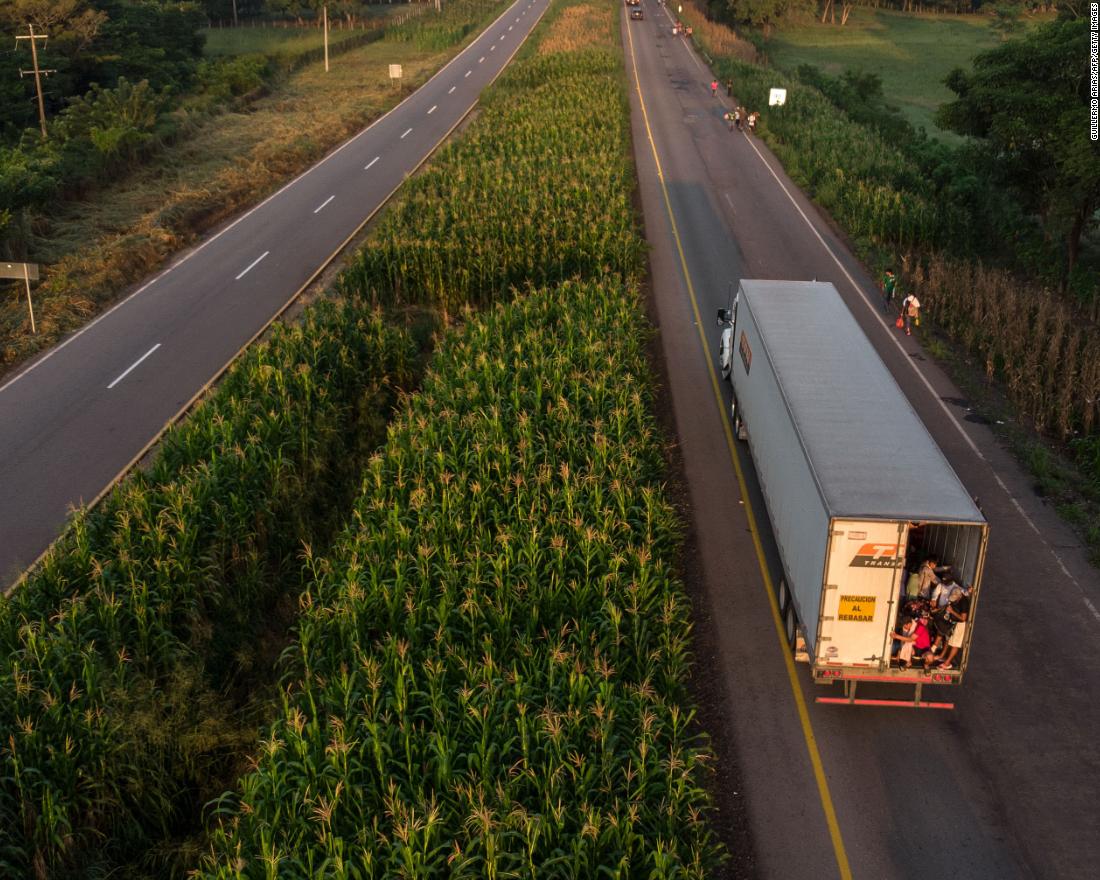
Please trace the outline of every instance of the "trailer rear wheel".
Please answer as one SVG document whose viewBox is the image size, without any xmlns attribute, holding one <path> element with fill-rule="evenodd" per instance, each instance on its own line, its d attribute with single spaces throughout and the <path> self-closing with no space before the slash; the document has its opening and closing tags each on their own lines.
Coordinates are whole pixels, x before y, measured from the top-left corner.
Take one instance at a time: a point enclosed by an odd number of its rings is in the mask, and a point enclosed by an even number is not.
<svg viewBox="0 0 1100 880">
<path fill-rule="evenodd" d="M 779 586 L 778 595 L 779 608 L 781 615 L 785 615 L 788 608 L 791 604 L 790 592 L 785 579 L 781 579 Z"/>
<path fill-rule="evenodd" d="M 747 439 L 747 435 L 742 418 L 741 418 L 736 398 L 733 398 L 731 405 L 731 416 L 733 424 L 734 437 L 738 440 L 743 440 Z"/>
<path fill-rule="evenodd" d="M 788 604 L 784 617 L 785 632 L 788 645 L 792 650 L 795 648 L 797 639 L 797 623 L 793 604 Z"/>
</svg>

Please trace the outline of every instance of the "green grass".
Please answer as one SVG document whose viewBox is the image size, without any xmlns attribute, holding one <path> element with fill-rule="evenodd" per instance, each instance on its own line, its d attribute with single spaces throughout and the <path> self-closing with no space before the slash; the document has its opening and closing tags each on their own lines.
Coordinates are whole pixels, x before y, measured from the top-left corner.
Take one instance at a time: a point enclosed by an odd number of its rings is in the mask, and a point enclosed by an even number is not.
<svg viewBox="0 0 1100 880">
<path fill-rule="evenodd" d="M 802 64 L 814 65 L 835 76 L 850 66 L 880 75 L 887 99 L 898 106 L 908 121 L 918 128 L 923 126 L 929 135 L 955 143 L 961 138 L 935 126 L 933 119 L 938 106 L 954 97 L 942 82 L 954 67 L 968 68 L 974 56 L 997 45 L 1000 38 L 989 26 L 991 19 L 985 16 L 919 15 L 861 8 L 854 10 L 845 27 L 812 23 L 778 31 L 765 47 L 776 67 L 793 70 Z M 1029 26 L 1040 22 L 1039 16 L 1023 19 Z"/>
<path fill-rule="evenodd" d="M 286 56 L 295 56 L 303 52 L 323 47 L 321 30 L 314 28 L 285 28 L 268 26 L 263 27 L 215 28 L 203 30 L 205 36 L 204 55 L 209 58 L 220 58 L 251 54 L 261 54 L 269 57 Z M 333 46 L 355 35 L 363 33 L 362 29 L 329 30 L 329 45 Z"/>
</svg>

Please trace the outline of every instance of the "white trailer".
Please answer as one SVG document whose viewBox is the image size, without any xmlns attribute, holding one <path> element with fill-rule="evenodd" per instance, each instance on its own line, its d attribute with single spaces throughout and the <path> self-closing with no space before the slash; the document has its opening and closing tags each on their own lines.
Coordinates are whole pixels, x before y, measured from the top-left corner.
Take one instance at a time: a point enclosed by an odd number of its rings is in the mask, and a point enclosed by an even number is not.
<svg viewBox="0 0 1100 880">
<path fill-rule="evenodd" d="M 969 658 L 988 536 L 986 520 L 831 283 L 742 280 L 731 313 L 721 309 L 718 320 L 726 325 L 719 360 L 733 390 L 731 414 L 737 438 L 748 442 L 783 565 L 776 597 L 792 651 L 810 663 L 816 683 L 844 682 L 844 696 L 817 698 L 822 702 L 949 708 L 954 704 L 921 700 L 924 684 L 961 684 Z M 906 564 L 931 553 L 953 568 L 961 582 L 973 587 L 963 645 L 952 670 L 903 668 L 893 661 L 894 636 L 905 591 Z M 856 699 L 856 687 L 864 682 L 916 685 L 913 699 Z"/>
</svg>

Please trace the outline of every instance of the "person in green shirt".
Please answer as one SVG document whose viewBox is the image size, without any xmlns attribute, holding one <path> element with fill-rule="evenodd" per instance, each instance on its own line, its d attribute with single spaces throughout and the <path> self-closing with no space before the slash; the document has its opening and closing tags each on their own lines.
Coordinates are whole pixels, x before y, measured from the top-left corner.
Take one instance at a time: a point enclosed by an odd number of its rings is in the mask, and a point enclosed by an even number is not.
<svg viewBox="0 0 1100 880">
<path fill-rule="evenodd" d="M 883 308 L 885 313 L 890 313 L 892 309 L 896 284 L 896 278 L 892 269 L 887 268 L 880 282 L 880 288 L 883 298 Z"/>
</svg>

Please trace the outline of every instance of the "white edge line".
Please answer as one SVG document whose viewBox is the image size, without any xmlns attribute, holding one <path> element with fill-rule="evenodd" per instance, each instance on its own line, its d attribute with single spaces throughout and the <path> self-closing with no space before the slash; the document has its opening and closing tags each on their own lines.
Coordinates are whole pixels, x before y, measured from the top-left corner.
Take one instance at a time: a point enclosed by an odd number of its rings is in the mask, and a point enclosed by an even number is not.
<svg viewBox="0 0 1100 880">
<path fill-rule="evenodd" d="M 320 205 L 314 209 L 313 213 L 316 214 L 320 212 L 324 208 L 332 201 L 333 201 L 336 195 L 331 195 Z"/>
<path fill-rule="evenodd" d="M 120 382 L 131 372 L 160 347 L 162 343 L 157 343 L 143 355 L 131 365 L 113 381 L 107 387 L 108 391 L 112 389 Z"/>
<path fill-rule="evenodd" d="M 376 156 L 365 166 L 364 165 L 364 170 L 368 170 L 378 161 L 380 157 Z"/>
<path fill-rule="evenodd" d="M 270 251 L 266 251 L 250 264 L 239 274 L 235 278 L 234 280 L 239 280 L 260 262 L 269 255 Z"/>
<path fill-rule="evenodd" d="M 192 250 L 172 261 L 163 271 L 144 283 L 140 287 L 57 345 L 0 386 L 0 393 L 43 364 L 58 352 L 176 268 L 209 245 L 302 179 L 319 168 L 330 159 L 356 141 L 413 98 L 421 90 L 417 90 L 388 110 L 353 137 L 338 146 L 307 169 L 213 235 L 203 241 Z M 440 76 L 450 67 L 464 58 L 468 53 L 472 55 L 476 40 L 440 69 L 422 85 L 421 89 Z M 489 30 L 508 15 L 514 4 L 488 26 L 483 33 Z"/>
</svg>

